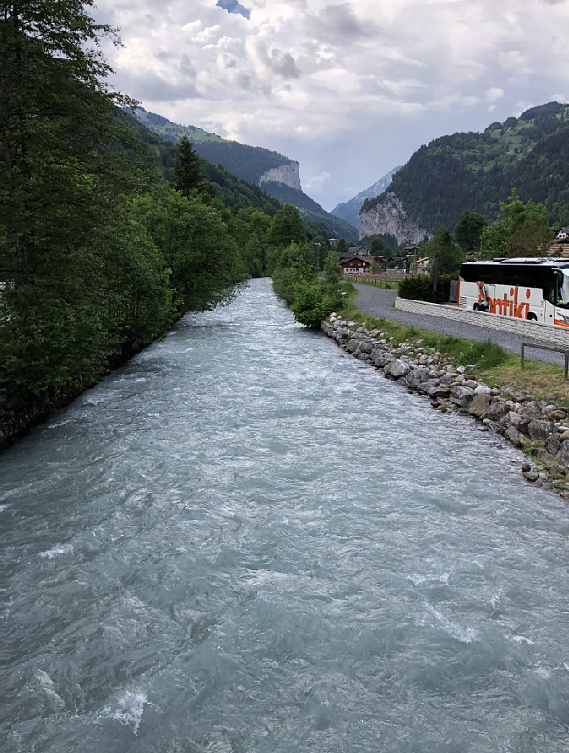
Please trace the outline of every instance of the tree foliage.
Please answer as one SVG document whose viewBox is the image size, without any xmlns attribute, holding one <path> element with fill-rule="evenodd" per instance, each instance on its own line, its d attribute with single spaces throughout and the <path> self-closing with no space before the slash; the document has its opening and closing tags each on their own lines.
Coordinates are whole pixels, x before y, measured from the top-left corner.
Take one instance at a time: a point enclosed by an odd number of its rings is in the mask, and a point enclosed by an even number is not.
<svg viewBox="0 0 569 753">
<path fill-rule="evenodd" d="M 465 209 L 462 214 L 454 230 L 454 236 L 456 241 L 465 253 L 477 251 L 480 247 L 480 238 L 483 230 L 487 225 L 486 218 L 475 212 L 471 212 Z"/>
<path fill-rule="evenodd" d="M 496 222 L 492 225 L 483 229 L 481 236 L 481 250 L 483 255 L 487 257 L 498 256 L 508 257 L 529 256 L 541 256 L 545 254 L 548 243 L 553 238 L 553 233 L 546 223 L 546 211 L 542 204 L 534 204 L 531 200 L 524 204 L 519 198 L 514 189 L 510 196 L 509 202 L 500 202 L 500 213 Z"/>
<path fill-rule="evenodd" d="M 174 186 L 181 194 L 187 198 L 191 196 L 202 186 L 203 182 L 199 158 L 187 136 L 184 136 L 180 143 L 177 161 L 174 168 L 174 173 L 175 177 Z"/>
<path fill-rule="evenodd" d="M 110 364 L 149 343 L 186 310 L 210 308 L 231 299 L 236 286 L 248 276 L 243 253 L 232 235 L 232 212 L 217 198 L 207 206 L 188 191 L 189 198 L 161 181 L 145 151 L 149 145 L 137 142 L 116 105 L 129 105 L 128 99 L 110 91 L 105 81 L 109 70 L 98 48 L 101 38 L 113 34 L 107 26 L 96 24 L 89 14 L 90 0 L 38 0 L 33 3 L 21 2 L 3 3 L 0 24 L 0 280 L 4 285 L 0 298 L 0 387 L 24 396 L 56 391 L 75 393 L 101 376 Z M 272 220 L 261 213 L 248 224 L 265 235 Z"/>
</svg>

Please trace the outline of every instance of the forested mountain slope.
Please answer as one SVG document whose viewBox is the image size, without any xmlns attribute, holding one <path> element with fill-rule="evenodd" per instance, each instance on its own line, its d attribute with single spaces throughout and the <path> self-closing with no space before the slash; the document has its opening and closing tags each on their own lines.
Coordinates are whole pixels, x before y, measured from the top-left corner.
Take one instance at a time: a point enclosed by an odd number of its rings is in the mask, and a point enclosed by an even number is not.
<svg viewBox="0 0 569 753">
<path fill-rule="evenodd" d="M 202 174 L 205 180 L 213 185 L 217 195 L 227 207 L 232 207 L 238 204 L 244 207 L 256 207 L 272 217 L 280 207 L 279 201 L 267 194 L 265 190 L 256 185 L 240 179 L 227 170 L 217 166 L 200 157 L 200 165 Z M 143 153 L 132 148 L 128 149 L 133 159 L 136 153 L 139 159 L 150 159 L 157 169 L 159 175 L 170 182 L 174 180 L 174 167 L 176 163 L 178 152 L 178 145 L 153 133 L 138 119 L 127 113 L 123 113 L 123 117 L 133 135 L 134 141 L 144 145 Z"/>
<path fill-rule="evenodd" d="M 511 117 L 503 123 L 494 122 L 481 133 L 458 133 L 437 139 L 415 152 L 407 164 L 395 174 L 388 190 L 400 200 L 407 215 L 432 233 L 441 225 L 453 229 L 464 209 L 480 213 L 490 220 L 495 219 L 501 201 L 505 201 L 514 187 L 524 203 L 530 200 L 543 203 L 549 214 L 550 224 L 569 224 L 569 106 L 553 102 L 526 111 L 519 118 Z M 363 218 L 388 200 L 385 192 L 376 198 L 364 201 L 361 212 Z"/>
<path fill-rule="evenodd" d="M 221 166 L 238 177 L 250 183 L 259 184 L 263 176 L 270 171 L 286 165 L 298 166 L 298 163 L 276 152 L 259 147 L 255 147 L 224 139 L 194 126 L 183 126 L 172 122 L 157 114 L 148 112 L 139 106 L 134 112 L 134 117 L 150 130 L 165 140 L 178 143 L 184 135 L 188 137 L 192 143 L 196 152 L 214 165 Z"/>
</svg>

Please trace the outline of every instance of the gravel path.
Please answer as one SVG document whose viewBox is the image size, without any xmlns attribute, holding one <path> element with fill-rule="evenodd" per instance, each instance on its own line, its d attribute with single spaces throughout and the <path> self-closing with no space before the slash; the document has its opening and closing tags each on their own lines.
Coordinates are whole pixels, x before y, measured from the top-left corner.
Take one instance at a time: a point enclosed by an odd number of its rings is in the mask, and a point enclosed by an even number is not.
<svg viewBox="0 0 569 753">
<path fill-rule="evenodd" d="M 359 293 L 355 303 L 361 311 L 376 317 L 383 317 L 396 320 L 405 324 L 419 326 L 429 330 L 444 334 L 476 341 L 485 341 L 489 340 L 499 345 L 507 351 L 520 355 L 522 339 L 516 335 L 489 328 L 466 324 L 441 317 L 421 315 L 395 310 L 392 305 L 396 297 L 396 290 L 385 290 L 368 285 L 354 284 Z M 560 365 L 564 364 L 564 356 L 560 353 L 537 350 L 531 350 L 526 354 L 532 359 Z"/>
</svg>

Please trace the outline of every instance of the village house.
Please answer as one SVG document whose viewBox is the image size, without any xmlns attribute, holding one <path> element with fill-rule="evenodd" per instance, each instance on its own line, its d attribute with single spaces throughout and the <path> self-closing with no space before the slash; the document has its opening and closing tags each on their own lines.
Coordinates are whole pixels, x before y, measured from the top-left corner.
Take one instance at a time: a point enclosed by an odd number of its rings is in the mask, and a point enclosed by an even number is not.
<svg viewBox="0 0 569 753">
<path fill-rule="evenodd" d="M 356 254 L 352 255 L 346 254 L 340 260 L 340 264 L 345 274 L 358 274 L 369 272 L 371 265 L 374 261 L 373 257 L 360 255 Z"/>
<path fill-rule="evenodd" d="M 558 231 L 554 240 L 549 245 L 547 251 L 548 256 L 560 258 L 569 258 L 569 227 L 562 227 Z"/>
</svg>

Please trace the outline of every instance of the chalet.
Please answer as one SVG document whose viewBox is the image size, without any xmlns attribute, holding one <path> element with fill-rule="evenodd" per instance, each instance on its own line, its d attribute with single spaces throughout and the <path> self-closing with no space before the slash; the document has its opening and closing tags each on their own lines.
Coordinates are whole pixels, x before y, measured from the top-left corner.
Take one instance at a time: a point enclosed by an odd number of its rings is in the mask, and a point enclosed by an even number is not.
<svg viewBox="0 0 569 753">
<path fill-rule="evenodd" d="M 371 265 L 374 260 L 373 257 L 360 255 L 356 254 L 352 255 L 346 254 L 340 260 L 340 264 L 345 274 L 355 274 L 369 272 Z"/>
<path fill-rule="evenodd" d="M 555 240 L 560 241 L 565 240 L 566 242 L 569 238 L 569 227 L 561 227 L 557 233 L 556 236 Z"/>
</svg>

